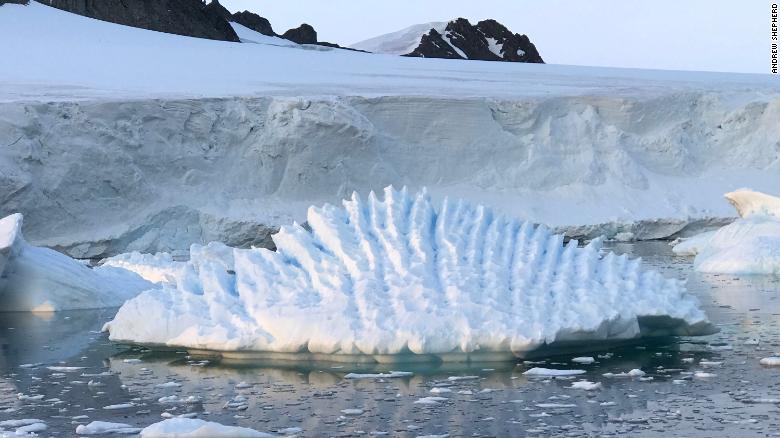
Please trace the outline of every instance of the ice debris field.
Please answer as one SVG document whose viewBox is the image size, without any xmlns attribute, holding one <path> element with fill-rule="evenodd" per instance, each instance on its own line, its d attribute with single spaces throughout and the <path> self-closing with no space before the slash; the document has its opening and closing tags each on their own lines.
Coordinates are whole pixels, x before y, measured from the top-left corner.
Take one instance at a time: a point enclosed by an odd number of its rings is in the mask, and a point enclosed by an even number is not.
<svg viewBox="0 0 780 438">
<path fill-rule="evenodd" d="M 365 201 L 355 194 L 341 206 L 310 207 L 307 218 L 308 230 L 299 225 L 285 226 L 273 237 L 277 250 L 231 248 L 221 244 L 193 247 L 189 262 L 173 262 L 167 257 L 121 256 L 105 264 L 128 268 L 151 280 L 160 280 L 160 286 L 126 302 L 106 328 L 114 341 L 223 352 L 252 352 L 251 358 L 300 359 L 390 362 L 432 360 L 508 360 L 546 345 L 575 347 L 655 336 L 710 334 L 712 329 L 698 303 L 679 282 L 642 269 L 639 261 L 610 253 L 600 256 L 600 239 L 581 247 L 544 227 L 498 215 L 483 206 L 473 206 L 463 200 L 446 200 L 437 207 L 424 190 L 415 194 L 387 187 L 382 201 L 372 192 Z"/>
</svg>

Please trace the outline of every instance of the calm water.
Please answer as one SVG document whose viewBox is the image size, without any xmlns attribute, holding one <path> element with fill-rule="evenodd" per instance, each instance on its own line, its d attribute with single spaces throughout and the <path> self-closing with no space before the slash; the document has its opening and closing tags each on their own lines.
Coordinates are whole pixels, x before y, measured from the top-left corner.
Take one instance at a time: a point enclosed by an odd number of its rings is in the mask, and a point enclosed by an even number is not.
<svg viewBox="0 0 780 438">
<path fill-rule="evenodd" d="M 614 245 L 613 250 L 643 257 L 648 265 L 689 282 L 689 290 L 698 296 L 720 333 L 709 337 L 673 340 L 593 354 L 597 361 L 589 366 L 571 363 L 571 356 L 549 358 L 541 363 L 518 363 L 426 368 L 402 367 L 415 373 L 413 377 L 381 380 L 347 380 L 342 377 L 353 369 L 279 364 L 233 366 L 188 358 L 185 352 L 156 353 L 112 344 L 99 330 L 115 310 L 63 313 L 46 317 L 27 314 L 0 315 L 0 420 L 39 418 L 50 427 L 41 436 L 74 436 L 76 425 L 95 420 L 121 422 L 142 427 L 161 420 L 161 415 L 185 415 L 273 432 L 303 436 L 415 436 L 448 434 L 454 436 L 652 436 L 656 435 L 744 437 L 780 435 L 780 370 L 759 366 L 760 359 L 780 352 L 780 290 L 778 279 L 693 274 L 689 260 L 673 256 L 666 242 Z M 521 373 L 532 366 L 585 369 L 587 374 L 577 377 L 602 383 L 602 388 L 591 391 L 569 388 L 573 380 L 526 379 Z M 644 378 L 608 378 L 602 374 L 625 372 L 638 367 L 647 373 Z M 430 396 L 445 398 L 431 404 L 414 403 Z M 463 380 L 449 380 L 453 376 L 474 376 Z"/>
</svg>

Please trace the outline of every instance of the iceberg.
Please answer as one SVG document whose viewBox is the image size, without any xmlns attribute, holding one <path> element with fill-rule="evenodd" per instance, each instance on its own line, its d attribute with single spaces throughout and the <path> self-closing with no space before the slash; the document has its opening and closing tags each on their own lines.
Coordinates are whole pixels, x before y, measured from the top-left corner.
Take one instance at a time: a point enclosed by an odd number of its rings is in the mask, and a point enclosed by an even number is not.
<svg viewBox="0 0 780 438">
<path fill-rule="evenodd" d="M 0 219 L 0 311 L 50 311 L 117 307 L 125 301 L 143 290 L 153 288 L 153 283 L 145 280 L 132 271 L 110 266 L 91 268 L 80 262 L 51 249 L 33 246 L 27 243 L 22 234 L 23 215 L 17 213 Z"/>
<path fill-rule="evenodd" d="M 329 205 L 308 208 L 307 225 L 284 226 L 274 237 L 276 252 L 261 248 L 233 249 L 220 244 L 194 245 L 190 261 L 176 271 L 175 278 L 126 302 L 105 328 L 113 341 L 190 349 L 235 358 L 347 361 L 390 363 L 408 361 L 507 360 L 525 356 L 542 347 L 590 348 L 595 343 L 634 340 L 641 337 L 709 334 L 713 330 L 700 306 L 679 281 L 640 268 L 641 261 L 609 253 L 602 257 L 600 239 L 582 247 L 542 226 L 502 216 L 483 206 L 445 199 L 437 210 L 425 189 L 415 195 L 388 186 L 381 201 L 372 191 L 365 202 L 356 193 L 339 208 Z"/>
<path fill-rule="evenodd" d="M 673 249 L 676 254 L 695 255 L 694 269 L 700 272 L 732 274 L 780 274 L 780 198 L 747 189 L 742 189 L 725 194 L 725 198 L 733 205 L 740 217 L 735 221 L 715 231 L 699 234 L 676 245 Z"/>
</svg>

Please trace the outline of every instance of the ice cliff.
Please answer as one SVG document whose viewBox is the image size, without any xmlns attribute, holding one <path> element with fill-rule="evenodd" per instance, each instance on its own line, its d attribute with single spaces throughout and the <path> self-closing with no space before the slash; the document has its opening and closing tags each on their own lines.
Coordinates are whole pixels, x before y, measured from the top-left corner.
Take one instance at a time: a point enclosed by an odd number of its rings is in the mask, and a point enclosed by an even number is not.
<svg viewBox="0 0 780 438">
<path fill-rule="evenodd" d="M 705 334 L 711 328 L 697 302 L 679 282 L 640 268 L 640 261 L 609 253 L 601 256 L 599 240 L 582 247 L 543 227 L 502 216 L 485 207 L 445 199 L 438 208 L 425 191 L 413 195 L 387 188 L 381 201 L 372 192 L 366 201 L 355 194 L 341 208 L 328 205 L 307 210 L 308 230 L 298 225 L 286 226 L 273 236 L 277 252 L 261 249 L 231 249 L 221 244 L 195 248 L 190 261 L 171 268 L 175 280 L 126 302 L 106 328 L 112 340 L 227 352 L 253 352 L 255 357 L 267 355 L 372 361 L 422 360 L 433 357 L 445 360 L 496 360 L 522 356 L 545 345 L 573 347 L 652 336 Z"/>
<path fill-rule="evenodd" d="M 0 312 L 17 311 L 51 311 L 77 309 L 87 309 L 120 306 L 125 300 L 154 285 L 136 274 L 127 270 L 107 266 L 92 269 L 81 263 L 53 250 L 30 245 L 24 240 L 21 230 L 23 219 L 19 213 L 0 219 Z"/>
<path fill-rule="evenodd" d="M 734 211 L 718 200 L 720 194 L 743 185 L 766 191 L 779 186 L 780 84 L 770 76 L 576 67 L 570 66 L 410 58 L 317 48 L 280 47 L 276 39 L 243 44 L 184 37 L 122 26 L 78 16 L 33 2 L 26 6 L 8 4 L 0 8 L 0 39 L 7 62 L 0 64 L 0 214 L 23 213 L 27 218 L 25 234 L 36 245 L 53 247 L 75 257 L 100 258 L 126 252 L 185 252 L 191 244 L 221 241 L 232 246 L 272 246 L 270 236 L 281 224 L 305 220 L 306 208 L 394 184 L 428 188 L 436 201 L 448 194 L 475 200 L 513 216 L 551 226 L 573 237 L 620 236 L 641 239 L 688 235 L 702 226 L 727 224 Z"/>
</svg>

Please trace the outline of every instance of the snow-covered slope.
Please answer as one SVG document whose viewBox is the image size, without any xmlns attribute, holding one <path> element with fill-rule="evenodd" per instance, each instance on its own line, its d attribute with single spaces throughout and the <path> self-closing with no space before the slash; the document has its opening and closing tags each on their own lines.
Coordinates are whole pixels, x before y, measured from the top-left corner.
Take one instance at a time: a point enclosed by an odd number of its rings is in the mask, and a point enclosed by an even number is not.
<svg viewBox="0 0 780 438">
<path fill-rule="evenodd" d="M 141 291 L 150 288 L 154 285 L 131 271 L 108 266 L 91 269 L 83 264 L 53 250 L 31 246 L 22 237 L 22 215 L 14 214 L 0 220 L 0 312 L 17 311 L 51 311 L 75 309 L 87 309 L 118 306 Z"/>
<path fill-rule="evenodd" d="M 468 198 L 524 219 L 560 227 L 576 237 L 628 231 L 638 238 L 665 237 L 734 213 L 719 195 L 735 187 L 750 186 L 767 192 L 780 185 L 777 120 L 780 116 L 780 83 L 769 76 L 650 71 L 409 58 L 335 50 L 317 51 L 271 45 L 218 42 L 146 31 L 88 19 L 33 3 L 0 6 L 0 38 L 7 61 L 0 64 L 0 214 L 25 213 L 26 235 L 34 244 L 52 246 L 79 257 L 101 257 L 128 251 L 185 251 L 192 244 L 218 240 L 234 246 L 271 245 L 269 234 L 282 224 L 305 219 L 306 207 L 392 184 L 429 188 L 435 199 L 448 195 Z"/>
<path fill-rule="evenodd" d="M 299 47 L 299 45 L 291 41 L 278 37 L 265 35 L 259 32 L 255 31 L 235 22 L 231 22 L 230 24 L 242 43 L 250 43 L 263 44 L 286 47 Z"/>
<path fill-rule="evenodd" d="M 682 242 L 673 248 L 676 253 L 686 255 L 695 255 L 694 268 L 699 272 L 737 274 L 771 274 L 780 275 L 780 198 L 747 189 L 743 189 L 724 195 L 736 209 L 741 217 L 736 221 L 715 231 L 700 234 Z"/>
<path fill-rule="evenodd" d="M 402 30 L 378 36 L 353 44 L 348 47 L 373 53 L 397 55 L 404 55 L 410 53 L 420 45 L 421 38 L 432 29 L 436 30 L 440 33 L 444 32 L 448 22 L 431 22 L 411 26 Z"/>
<path fill-rule="evenodd" d="M 575 240 L 563 245 L 563 236 L 551 234 L 548 229 L 500 216 L 485 207 L 446 199 L 438 209 L 424 191 L 415 195 L 387 188 L 381 201 L 372 192 L 365 202 L 356 194 L 340 208 L 328 205 L 308 210 L 310 232 L 295 224 L 274 235 L 277 251 L 257 249 L 227 251 L 218 245 L 196 251 L 185 269 L 177 269 L 176 281 L 126 302 L 106 328 L 112 340 L 210 350 L 327 355 L 329 359 L 393 361 L 420 360 L 418 355 L 432 355 L 444 360 L 502 360 L 524 355 L 542 346 L 580 348 L 599 343 L 653 336 L 709 334 L 711 329 L 702 310 L 679 282 L 640 268 L 640 261 L 610 253 L 601 258 L 599 240 L 581 249 Z"/>
</svg>

